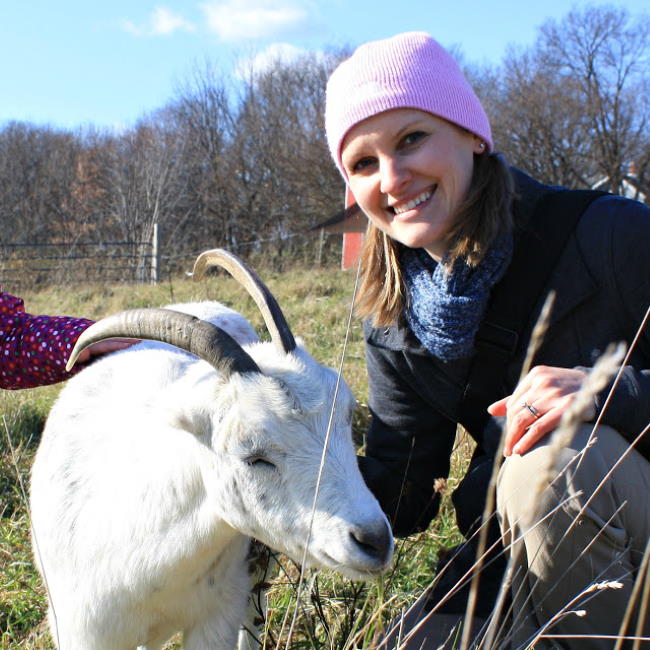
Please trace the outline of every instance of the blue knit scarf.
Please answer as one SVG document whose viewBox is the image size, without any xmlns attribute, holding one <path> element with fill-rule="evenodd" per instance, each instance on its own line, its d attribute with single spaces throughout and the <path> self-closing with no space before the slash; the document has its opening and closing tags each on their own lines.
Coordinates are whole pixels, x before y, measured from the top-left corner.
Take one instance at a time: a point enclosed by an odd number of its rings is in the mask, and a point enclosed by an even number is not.
<svg viewBox="0 0 650 650">
<path fill-rule="evenodd" d="M 494 242 L 478 266 L 472 268 L 462 260 L 457 261 L 449 271 L 443 261 L 439 264 L 423 249 L 403 248 L 400 257 L 407 292 L 406 319 L 414 334 L 426 349 L 441 360 L 446 361 L 469 357 L 474 349 L 474 338 L 483 317 L 492 287 L 502 278 L 512 258 L 513 235 L 509 232 Z"/>
</svg>

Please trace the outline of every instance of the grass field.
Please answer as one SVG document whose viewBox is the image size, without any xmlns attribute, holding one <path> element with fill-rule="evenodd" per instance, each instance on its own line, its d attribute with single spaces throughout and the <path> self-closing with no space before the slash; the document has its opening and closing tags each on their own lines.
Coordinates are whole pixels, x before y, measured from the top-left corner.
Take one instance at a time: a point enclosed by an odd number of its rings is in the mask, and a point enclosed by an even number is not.
<svg viewBox="0 0 650 650">
<path fill-rule="evenodd" d="M 472 445 L 461 436 L 455 453 L 453 475 L 448 484 L 441 514 L 426 533 L 398 542 L 393 571 L 378 581 L 365 584 L 351 582 L 326 572 L 309 576 L 307 588 L 303 590 L 290 648 L 370 648 L 375 631 L 414 600 L 431 581 L 431 571 L 441 548 L 453 546 L 460 540 L 448 500 L 457 476 L 462 476 Z M 45 628 L 45 599 L 43 587 L 32 563 L 29 535 L 29 515 L 26 503 L 30 467 L 47 413 L 60 388 L 56 386 L 14 392 L 0 391 L 0 649 L 50 649 L 54 647 Z M 198 285 L 183 277 L 157 286 L 93 286 L 53 288 L 23 295 L 30 313 L 69 314 L 96 319 L 122 309 L 215 298 L 244 313 L 265 338 L 262 320 L 253 302 L 232 279 L 220 274 Z M 338 368 L 342 354 L 354 282 L 353 274 L 332 270 L 297 269 L 285 274 L 262 275 L 281 305 L 294 333 L 302 338 L 313 356 L 324 364 Z M 286 646 L 287 614 L 294 615 L 298 569 L 286 559 L 282 559 L 282 569 L 269 590 L 269 614 L 267 648 Z M 355 439 L 361 447 L 368 416 L 361 322 L 353 319 L 342 372 L 359 402 L 354 422 Z"/>
</svg>

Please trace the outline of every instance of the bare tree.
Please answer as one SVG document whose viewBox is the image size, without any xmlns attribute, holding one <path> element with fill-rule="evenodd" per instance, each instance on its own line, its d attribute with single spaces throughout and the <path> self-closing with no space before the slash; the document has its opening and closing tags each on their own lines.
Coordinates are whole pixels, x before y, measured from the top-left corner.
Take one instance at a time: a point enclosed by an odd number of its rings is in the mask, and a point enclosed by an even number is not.
<svg viewBox="0 0 650 650">
<path fill-rule="evenodd" d="M 535 46 L 526 50 L 510 49 L 503 65 L 497 91 L 485 88 L 498 142 L 513 163 L 547 182 L 576 186 L 589 186 L 605 178 L 613 191 L 621 192 L 624 179 L 633 165 L 640 180 L 648 178 L 650 108 L 648 64 L 650 60 L 650 19 L 644 15 L 633 20 L 625 9 L 590 6 L 581 11 L 572 11 L 561 21 L 549 20 L 542 26 Z"/>
<path fill-rule="evenodd" d="M 20 123 L 10 123 L 0 134 L 0 237 L 13 240 L 46 241 L 66 238 L 75 234 L 75 216 L 72 211 L 73 200 L 71 194 L 76 164 L 80 151 L 79 143 L 72 134 L 57 132 L 49 128 L 37 127 Z"/>
<path fill-rule="evenodd" d="M 177 219 L 170 241 L 181 247 L 191 242 L 195 248 L 200 241 L 202 247 L 218 243 L 232 247 L 239 239 L 241 225 L 232 217 L 237 207 L 237 192 L 238 176 L 227 155 L 227 150 L 235 127 L 229 85 L 207 61 L 202 67 L 196 67 L 190 79 L 178 90 L 176 100 L 166 109 L 170 120 L 183 144 L 181 173 L 184 187 L 184 197 L 178 206 L 182 213 Z"/>
<path fill-rule="evenodd" d="M 546 183 L 570 186 L 588 186 L 596 171 L 591 156 L 592 147 L 589 122 L 584 112 L 581 92 L 574 79 L 561 77 L 553 73 L 532 54 L 511 49 L 507 55 L 500 73 L 499 82 L 490 89 L 488 105 L 491 111 L 495 142 L 498 148 L 504 152 L 511 163 Z"/>
<path fill-rule="evenodd" d="M 291 251 L 289 236 L 305 232 L 307 227 L 325 218 L 340 206 L 343 195 L 343 183 L 330 158 L 325 139 L 323 119 L 324 93 L 327 77 L 340 55 L 319 56 L 312 54 L 303 56 L 291 63 L 274 62 L 262 72 L 251 70 L 245 83 L 238 115 L 237 132 L 232 143 L 231 154 L 238 160 L 237 167 L 242 170 L 242 180 L 248 189 L 249 202 L 257 232 L 271 238 L 285 238 L 284 249 Z"/>
<path fill-rule="evenodd" d="M 589 8 L 581 12 L 572 11 L 561 24 L 551 20 L 541 28 L 541 40 L 548 65 L 564 78 L 570 78 L 579 84 L 584 100 L 584 109 L 594 134 L 592 156 L 599 172 L 610 180 L 611 189 L 620 192 L 629 165 L 635 162 L 640 153 L 639 144 L 648 143 L 647 131 L 650 124 L 650 104 L 648 97 L 650 82 L 648 67 L 650 60 L 650 18 L 646 16 L 633 21 L 626 10 L 607 6 Z"/>
</svg>

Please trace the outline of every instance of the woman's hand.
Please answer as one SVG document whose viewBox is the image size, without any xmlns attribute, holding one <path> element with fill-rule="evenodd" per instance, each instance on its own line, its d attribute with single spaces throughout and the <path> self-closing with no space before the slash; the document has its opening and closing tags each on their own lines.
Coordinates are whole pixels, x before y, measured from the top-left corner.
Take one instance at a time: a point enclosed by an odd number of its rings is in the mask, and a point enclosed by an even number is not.
<svg viewBox="0 0 650 650">
<path fill-rule="evenodd" d="M 584 371 L 574 369 L 542 366 L 535 366 L 523 379 L 512 394 L 490 405 L 487 411 L 493 416 L 507 416 L 506 433 L 504 448 L 504 456 L 526 453 L 532 446 L 558 426 L 564 412 L 574 400 L 587 375 Z"/>
<path fill-rule="evenodd" d="M 136 343 L 142 342 L 138 339 L 117 338 L 115 339 L 109 339 L 95 343 L 91 345 L 80 353 L 78 358 L 77 363 L 83 363 L 87 362 L 93 357 L 104 355 L 109 353 L 127 348 Z"/>
</svg>

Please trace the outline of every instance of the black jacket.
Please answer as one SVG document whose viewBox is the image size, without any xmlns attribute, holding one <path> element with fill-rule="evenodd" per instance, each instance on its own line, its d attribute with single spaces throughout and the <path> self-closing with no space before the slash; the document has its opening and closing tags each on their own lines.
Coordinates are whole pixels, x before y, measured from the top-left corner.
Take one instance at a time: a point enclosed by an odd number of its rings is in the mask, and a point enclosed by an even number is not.
<svg viewBox="0 0 650 650">
<path fill-rule="evenodd" d="M 457 423 L 464 421 L 461 405 L 472 359 L 444 363 L 427 352 L 404 323 L 384 329 L 364 325 L 372 421 L 367 435 L 366 456 L 359 460 L 365 479 L 391 520 L 396 535 L 404 535 L 426 528 L 437 511 L 439 498 L 433 487 L 436 478 L 447 478 Z M 548 330 L 533 365 L 589 368 L 611 342 L 632 341 L 650 303 L 650 209 L 638 202 L 611 195 L 596 199 L 578 221 L 525 328 L 523 340 L 527 341 L 549 290 L 557 294 Z M 603 422 L 618 430 L 627 440 L 633 440 L 650 421 L 650 325 L 640 337 L 613 398 L 604 413 Z M 459 526 L 464 533 L 481 513 L 501 424 L 491 417 L 483 431 L 470 431 L 479 444 L 469 472 L 454 499 Z M 525 229 L 538 200 L 552 189 L 515 170 L 517 194 L 513 208 L 516 229 Z M 525 345 L 508 366 L 499 393 L 505 397 L 515 389 L 524 359 Z M 639 443 L 638 450 L 650 460 L 650 434 Z M 597 397 L 599 409 L 604 395 Z"/>
</svg>

